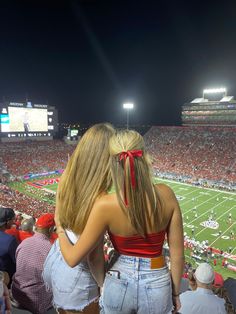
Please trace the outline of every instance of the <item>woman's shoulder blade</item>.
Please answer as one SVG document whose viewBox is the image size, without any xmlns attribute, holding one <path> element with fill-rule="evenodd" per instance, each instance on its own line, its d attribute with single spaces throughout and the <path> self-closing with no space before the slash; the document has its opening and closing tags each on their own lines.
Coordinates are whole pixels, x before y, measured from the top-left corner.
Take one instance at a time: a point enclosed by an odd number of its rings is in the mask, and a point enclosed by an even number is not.
<svg viewBox="0 0 236 314">
<path fill-rule="evenodd" d="M 163 194 L 163 196 L 173 196 L 174 193 L 172 189 L 167 185 L 162 183 L 157 183 L 159 184 L 155 184 L 155 187 L 159 193 Z"/>
</svg>

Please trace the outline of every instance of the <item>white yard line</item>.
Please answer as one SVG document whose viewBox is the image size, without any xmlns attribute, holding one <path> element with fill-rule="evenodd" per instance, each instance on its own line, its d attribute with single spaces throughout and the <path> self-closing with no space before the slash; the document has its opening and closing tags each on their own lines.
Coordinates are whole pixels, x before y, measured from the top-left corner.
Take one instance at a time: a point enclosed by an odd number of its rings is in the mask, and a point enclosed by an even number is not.
<svg viewBox="0 0 236 314">
<path fill-rule="evenodd" d="M 228 228 L 218 237 L 210 244 L 209 243 L 209 247 L 213 247 L 212 246 L 216 241 L 222 237 L 222 235 L 223 235 L 231 228 L 236 224 L 236 222 L 235 222 Z"/>
<path fill-rule="evenodd" d="M 220 202 L 216 205 L 215 206 L 210 208 L 208 211 L 204 212 L 205 213 L 199 216 L 195 219 L 189 223 L 187 224 L 190 224 L 194 221 L 198 219 L 198 218 L 202 216 L 206 213 L 213 209 L 215 207 L 222 203 L 227 201 L 225 198 L 224 200 Z M 204 204 L 208 202 L 216 197 L 217 197 L 218 194 L 217 194 L 212 197 L 201 203 L 194 207 L 196 207 L 196 208 L 200 207 Z M 189 212 L 193 210 L 191 209 L 187 211 L 183 214 L 185 214 Z"/>
<path fill-rule="evenodd" d="M 231 253 L 232 255 L 233 253 L 236 249 L 236 246 L 235 246 Z"/>
</svg>

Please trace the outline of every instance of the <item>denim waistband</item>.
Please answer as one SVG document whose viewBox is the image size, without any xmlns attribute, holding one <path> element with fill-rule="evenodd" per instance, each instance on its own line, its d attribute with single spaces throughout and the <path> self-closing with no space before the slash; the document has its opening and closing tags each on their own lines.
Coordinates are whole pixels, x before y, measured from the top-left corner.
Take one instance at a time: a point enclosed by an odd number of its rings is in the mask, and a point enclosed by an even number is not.
<svg viewBox="0 0 236 314">
<path fill-rule="evenodd" d="M 138 268 L 139 270 L 144 269 L 150 269 L 152 265 L 152 258 L 147 258 L 131 256 L 124 255 L 120 255 L 118 259 L 117 263 L 125 265 L 128 267 L 133 267 L 137 269 Z M 165 268 L 166 267 L 165 263 L 161 268 Z M 158 259 L 159 257 L 161 258 L 163 256 L 159 256 Z"/>
</svg>

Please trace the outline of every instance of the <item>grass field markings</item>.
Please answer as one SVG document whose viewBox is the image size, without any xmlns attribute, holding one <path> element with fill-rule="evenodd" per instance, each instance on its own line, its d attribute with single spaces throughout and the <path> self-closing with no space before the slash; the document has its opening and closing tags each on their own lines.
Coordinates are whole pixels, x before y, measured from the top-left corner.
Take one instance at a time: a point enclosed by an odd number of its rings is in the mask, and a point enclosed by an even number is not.
<svg viewBox="0 0 236 314">
<path fill-rule="evenodd" d="M 214 219 L 214 221 L 218 221 L 221 217 L 225 216 L 225 214 L 226 214 L 230 211 L 235 207 L 236 207 L 236 205 L 235 205 L 228 210 L 218 217 L 216 218 L 218 219 Z M 210 229 L 208 227 L 204 227 L 202 230 L 195 234 L 197 235 L 195 236 L 199 235 L 199 234 L 207 229 Z"/>
<path fill-rule="evenodd" d="M 165 179 L 160 179 L 158 180 L 165 181 L 166 181 L 170 183 L 170 186 L 174 185 L 175 187 L 179 185 L 184 185 L 191 189 L 193 189 L 194 190 L 189 193 L 195 192 L 197 193 L 196 189 L 205 190 L 209 190 L 210 194 L 213 193 L 218 193 L 214 195 L 222 197 L 219 195 L 223 193 L 228 194 L 232 197 L 226 199 L 231 200 L 235 200 L 236 202 L 236 198 L 235 193 L 230 192 L 226 191 L 217 190 L 215 189 L 207 188 L 200 186 L 195 186 L 190 184 L 179 182 L 177 182 Z M 185 196 L 182 190 L 180 191 L 176 189 L 175 192 L 175 193 L 182 192 L 182 195 Z M 201 194 L 205 192 L 201 191 L 198 193 L 202 195 L 198 196 L 196 196 L 196 198 L 202 196 L 203 196 L 203 194 Z M 182 204 L 180 205 L 185 205 L 185 204 L 190 201 L 188 199 L 187 202 L 180 203 Z M 224 196 L 221 198 L 226 198 L 226 196 Z"/>
<path fill-rule="evenodd" d="M 226 202 L 226 200 L 224 200 L 220 202 L 219 203 L 212 207 L 208 210 L 201 214 L 196 218 L 194 219 L 190 222 L 187 224 L 191 224 L 189 225 L 193 224 L 193 222 L 197 220 L 203 216 L 204 216 L 214 208 L 218 206 L 220 204 L 224 202 Z M 199 204 L 199 206 L 197 207 L 203 206 L 201 205 L 208 202 L 208 200 L 204 201 L 203 203 Z M 186 213 L 193 210 L 191 208 L 190 210 L 186 212 Z M 212 199 L 211 197 L 210 199 Z"/>
<path fill-rule="evenodd" d="M 217 196 L 218 195 L 215 195 L 205 201 L 195 206 L 197 208 L 202 206 L 203 204 L 208 202 Z M 208 210 L 207 213 L 209 210 L 213 210 L 212 209 L 220 204 L 220 203 L 225 202 L 227 201 L 225 200 L 222 201 L 216 205 L 214 206 L 213 207 L 213 208 L 211 207 L 212 208 Z M 192 208 L 183 213 L 185 214 L 189 213 L 191 210 L 192 212 Z M 192 220 L 194 221 L 198 219 L 197 217 L 196 219 Z M 200 217 L 203 215 L 198 216 Z M 204 214 L 206 213 L 205 211 Z"/>
<path fill-rule="evenodd" d="M 236 200 L 235 193 L 236 192 L 222 191 L 217 189 L 207 188 L 202 186 L 198 186 L 192 185 L 188 183 L 181 182 L 177 182 L 167 179 L 158 178 L 158 180 L 164 181 L 172 183 L 178 183 L 176 184 L 186 185 L 190 187 L 198 188 L 211 191 L 214 192 L 224 193 L 232 195 Z"/>
<path fill-rule="evenodd" d="M 213 247 L 211 246 L 218 240 L 229 230 L 236 224 L 236 223 L 235 221 L 232 225 L 231 224 L 229 228 L 228 228 L 218 237 L 210 244 L 209 243 L 209 247 Z"/>
<path fill-rule="evenodd" d="M 231 253 L 232 255 L 233 253 L 236 249 L 236 246 L 235 246 Z"/>
<path fill-rule="evenodd" d="M 184 206 L 190 202 L 192 202 L 192 199 L 186 199 L 188 200 L 184 200 L 181 202 L 181 206 Z M 191 193 L 183 194 L 183 192 L 181 196 L 184 197 L 189 196 L 189 194 L 191 194 L 193 192 L 197 193 L 195 192 L 197 191 L 192 191 Z M 199 195 L 193 198 L 196 200 L 201 197 L 204 197 L 201 195 Z M 175 194 L 178 195 L 178 194 L 175 190 Z"/>
</svg>

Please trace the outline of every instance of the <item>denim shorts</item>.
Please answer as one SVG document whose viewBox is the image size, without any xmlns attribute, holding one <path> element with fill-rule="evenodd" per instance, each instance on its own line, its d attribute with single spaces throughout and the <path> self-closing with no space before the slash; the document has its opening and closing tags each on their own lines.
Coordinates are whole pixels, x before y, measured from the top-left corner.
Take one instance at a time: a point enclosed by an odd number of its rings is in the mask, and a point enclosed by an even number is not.
<svg viewBox="0 0 236 314">
<path fill-rule="evenodd" d="M 52 291 L 53 295 L 53 303 L 55 308 L 60 308 L 66 310 L 72 310 L 81 311 L 88 305 L 98 299 L 99 296 L 97 283 L 92 276 L 89 270 L 87 262 L 82 262 L 76 266 L 72 268 L 66 263 L 61 253 L 58 240 L 53 244 L 53 245 L 45 261 L 42 275 L 45 283 L 46 287 Z"/>
<path fill-rule="evenodd" d="M 102 296 L 100 301 L 101 311 L 100 313 L 107 314 L 130 314 L 134 313 L 141 314 L 164 314 L 171 313 L 172 307 L 172 292 L 170 275 L 167 266 L 157 269 L 151 269 L 151 259 L 147 258 L 143 258 L 121 255 L 106 276 L 103 288 Z"/>
</svg>

